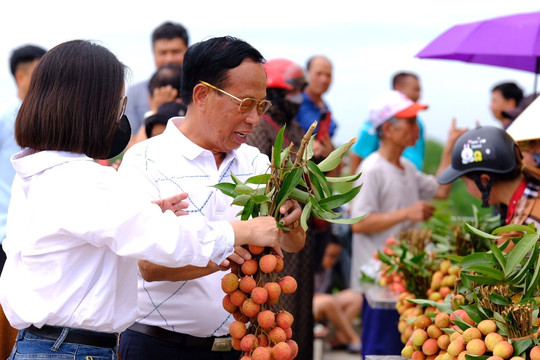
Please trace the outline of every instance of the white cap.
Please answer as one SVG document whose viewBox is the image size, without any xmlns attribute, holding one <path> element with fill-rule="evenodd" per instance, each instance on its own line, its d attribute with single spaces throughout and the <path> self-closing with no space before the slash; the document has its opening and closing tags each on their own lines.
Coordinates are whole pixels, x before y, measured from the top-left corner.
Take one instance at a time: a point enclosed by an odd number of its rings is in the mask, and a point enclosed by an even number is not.
<svg viewBox="0 0 540 360">
<path fill-rule="evenodd" d="M 405 118 L 410 118 L 416 116 L 418 112 L 426 109 L 427 105 L 414 102 L 400 92 L 395 90 L 391 90 L 378 95 L 368 104 L 368 120 L 373 126 L 373 131 L 394 116 Z"/>
</svg>

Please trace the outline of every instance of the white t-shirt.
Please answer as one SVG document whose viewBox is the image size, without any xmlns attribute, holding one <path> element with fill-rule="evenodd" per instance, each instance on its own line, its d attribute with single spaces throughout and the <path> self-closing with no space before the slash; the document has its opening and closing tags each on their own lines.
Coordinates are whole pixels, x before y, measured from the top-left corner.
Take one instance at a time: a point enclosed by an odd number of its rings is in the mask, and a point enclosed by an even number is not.
<svg viewBox="0 0 540 360">
<path fill-rule="evenodd" d="M 359 193 L 352 203 L 351 208 L 351 216 L 355 217 L 375 213 L 385 213 L 411 206 L 419 200 L 428 200 L 434 197 L 439 187 L 435 177 L 418 171 L 414 164 L 405 158 L 400 159 L 403 169 L 392 164 L 378 153 L 374 152 L 363 160 L 358 171 L 362 173 L 355 185 L 363 184 Z M 378 233 L 370 234 L 353 233 L 351 276 L 351 288 L 358 289 L 360 274 L 359 270 L 361 266 L 368 264 L 377 250 L 382 250 L 388 237 L 395 236 L 401 231 L 416 226 L 415 222 L 405 221 Z"/>
<path fill-rule="evenodd" d="M 129 187 L 112 167 L 100 165 L 84 155 L 64 152 L 44 151 L 35 153 L 28 149 L 13 156 L 12 163 L 16 170 L 8 216 L 7 237 L 2 244 L 8 257 L 0 281 L 0 301 L 7 317 L 13 327 L 20 329 L 33 325 L 40 327 L 44 325 L 63 326 L 108 332 L 121 332 L 139 317 L 137 302 L 137 259 L 144 259 L 168 266 L 205 266 L 209 260 L 220 262 L 233 252 L 234 233 L 229 221 L 210 223 L 204 219 L 191 219 L 176 216 L 170 210 L 162 214 L 161 209 Z"/>
<path fill-rule="evenodd" d="M 128 177 L 143 195 L 149 199 L 164 198 L 180 192 L 187 192 L 189 196 L 186 219 L 236 220 L 241 207 L 231 204 L 233 199 L 211 186 L 221 182 L 233 182 L 231 174 L 244 181 L 251 176 L 267 172 L 270 160 L 256 148 L 245 144 L 228 154 L 218 169 L 212 152 L 204 149 L 193 143 L 177 129 L 183 118 L 170 119 L 164 133 L 135 145 L 127 151 L 119 171 Z M 139 304 L 141 308 L 142 316 L 138 321 L 145 324 L 162 327 L 167 330 L 202 337 L 227 335 L 229 324 L 235 319 L 222 307 L 223 292 L 221 288 L 221 279 L 226 272 L 219 271 L 194 280 L 173 282 L 167 281 L 147 282 L 139 276 Z"/>
</svg>

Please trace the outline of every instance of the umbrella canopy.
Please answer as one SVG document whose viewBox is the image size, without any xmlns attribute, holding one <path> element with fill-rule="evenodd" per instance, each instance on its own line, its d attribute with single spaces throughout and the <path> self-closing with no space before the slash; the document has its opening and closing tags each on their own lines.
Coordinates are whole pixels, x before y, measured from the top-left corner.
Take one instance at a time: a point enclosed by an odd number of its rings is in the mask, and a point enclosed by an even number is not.
<svg viewBox="0 0 540 360">
<path fill-rule="evenodd" d="M 507 16 L 454 26 L 439 36 L 419 52 L 416 56 L 420 58 L 447 59 L 502 67 L 540 73 L 540 12 L 534 12 Z M 536 78 L 534 89 L 536 90 Z"/>
<path fill-rule="evenodd" d="M 522 141 L 540 139 L 540 95 L 515 119 L 507 129 L 508 134 L 516 141 Z"/>
</svg>

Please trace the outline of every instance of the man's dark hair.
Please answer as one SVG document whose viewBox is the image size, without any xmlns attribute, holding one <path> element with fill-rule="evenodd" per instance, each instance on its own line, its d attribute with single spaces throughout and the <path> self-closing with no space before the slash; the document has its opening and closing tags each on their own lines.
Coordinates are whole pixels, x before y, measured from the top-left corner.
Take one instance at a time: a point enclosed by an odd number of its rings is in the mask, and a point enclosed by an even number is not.
<svg viewBox="0 0 540 360">
<path fill-rule="evenodd" d="M 65 151 L 85 154 L 92 158 L 106 158 L 110 150 L 114 134 L 118 127 L 124 86 L 125 66 L 108 50 L 102 46 L 85 40 L 74 40 L 58 45 L 45 54 L 33 72 L 28 92 L 18 113 L 15 124 L 15 136 L 18 144 L 22 147 L 28 147 L 38 151 L 49 150 Z"/>
<path fill-rule="evenodd" d="M 523 91 L 516 83 L 512 82 L 505 82 L 497 85 L 493 87 L 492 92 L 499 91 L 506 100 L 514 99 L 516 106 L 520 103 L 523 98 Z"/>
<path fill-rule="evenodd" d="M 18 66 L 23 63 L 32 62 L 35 60 L 40 59 L 46 54 L 46 50 L 38 46 L 32 45 L 27 45 L 20 47 L 13 50 L 10 59 L 10 71 L 14 77 Z"/>
<path fill-rule="evenodd" d="M 172 64 L 167 64 L 161 67 L 154 73 L 149 82 L 149 90 L 150 94 L 153 94 L 154 89 L 168 85 L 170 85 L 180 93 L 181 82 L 182 76 L 182 69 L 179 65 L 170 63 Z"/>
<path fill-rule="evenodd" d="M 162 39 L 166 39 L 170 40 L 175 38 L 179 38 L 183 40 L 186 46 L 189 46 L 189 36 L 186 28 L 182 25 L 178 23 L 169 22 L 165 22 L 159 26 L 153 31 L 151 39 L 152 41 L 152 47 L 156 41 Z"/>
<path fill-rule="evenodd" d="M 265 60 L 261 53 L 256 49 L 245 41 L 229 36 L 217 37 L 197 43 L 189 47 L 185 54 L 183 65 L 181 96 L 183 103 L 187 106 L 192 102 L 193 90 L 200 81 L 204 81 L 220 88 L 225 88 L 228 84 L 227 72 L 237 67 L 247 58 L 259 63 L 263 64 Z"/>
<path fill-rule="evenodd" d="M 396 87 L 399 87 L 404 80 L 408 77 L 414 77 L 415 79 L 419 79 L 419 77 L 415 74 L 411 72 L 397 72 L 392 78 L 392 89 L 396 89 Z"/>
</svg>

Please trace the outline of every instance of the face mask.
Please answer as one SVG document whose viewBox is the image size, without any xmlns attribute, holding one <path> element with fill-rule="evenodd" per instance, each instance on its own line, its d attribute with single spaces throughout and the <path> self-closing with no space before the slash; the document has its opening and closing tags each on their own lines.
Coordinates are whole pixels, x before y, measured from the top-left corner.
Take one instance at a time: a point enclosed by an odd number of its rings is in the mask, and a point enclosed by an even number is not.
<svg viewBox="0 0 540 360">
<path fill-rule="evenodd" d="M 131 137 L 131 128 L 130 124 L 126 115 L 125 114 L 121 117 L 119 125 L 114 135 L 111 147 L 108 158 L 113 158 L 120 154 L 125 149 L 129 142 Z"/>
</svg>

